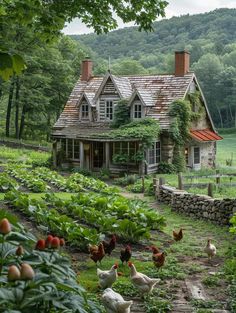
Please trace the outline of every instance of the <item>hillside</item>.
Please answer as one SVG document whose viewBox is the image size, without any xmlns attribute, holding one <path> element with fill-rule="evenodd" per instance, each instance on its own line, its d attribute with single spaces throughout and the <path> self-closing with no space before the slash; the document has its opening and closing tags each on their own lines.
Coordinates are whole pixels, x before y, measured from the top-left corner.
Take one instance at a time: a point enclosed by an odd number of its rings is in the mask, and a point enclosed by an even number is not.
<svg viewBox="0 0 236 313">
<path fill-rule="evenodd" d="M 208 13 L 193 15 L 194 16 L 187 15 L 157 22 L 154 23 L 154 31 L 150 33 L 139 32 L 137 27 L 130 27 L 114 31 L 108 34 L 98 35 L 93 34 L 81 35 L 74 35 L 73 38 L 78 40 L 83 43 L 97 53 L 99 57 L 106 59 L 110 56 L 112 60 L 120 58 L 129 57 L 140 60 L 144 67 L 148 68 L 156 65 L 153 57 L 153 62 L 145 63 L 141 56 L 157 56 L 161 54 L 171 53 L 175 50 L 187 48 L 191 53 L 192 63 L 198 60 L 200 56 L 208 52 L 216 51 L 220 53 L 224 46 L 236 41 L 236 9 L 219 9 Z"/>
<path fill-rule="evenodd" d="M 209 13 L 176 17 L 154 23 L 154 31 L 150 33 L 139 32 L 136 27 L 124 28 L 107 34 L 99 35 L 91 34 L 76 36 L 72 37 L 91 49 L 92 53 L 92 57 L 95 61 L 95 74 L 103 74 L 107 69 L 107 62 L 109 55 L 111 59 L 111 69 L 114 74 L 134 74 L 157 73 L 173 73 L 174 69 L 174 51 L 185 49 L 191 52 L 191 69 L 195 71 L 206 98 L 214 121 L 217 127 L 235 127 L 236 123 L 236 22 L 236 9 L 218 9 Z"/>
</svg>

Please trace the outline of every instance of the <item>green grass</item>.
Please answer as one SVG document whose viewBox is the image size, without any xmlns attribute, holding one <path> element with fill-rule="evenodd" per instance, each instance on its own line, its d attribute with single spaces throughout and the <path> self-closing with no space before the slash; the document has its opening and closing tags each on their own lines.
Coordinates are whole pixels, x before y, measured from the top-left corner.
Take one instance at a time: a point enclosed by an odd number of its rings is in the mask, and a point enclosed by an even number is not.
<svg viewBox="0 0 236 313">
<path fill-rule="evenodd" d="M 233 166 L 236 170 L 236 134 L 234 133 L 230 133 L 232 134 L 224 134 L 222 135 L 224 139 L 223 140 L 218 142 L 217 145 L 217 156 L 216 160 L 217 162 L 217 166 L 222 167 L 226 167 L 226 159 L 230 159 L 232 154 L 233 156 Z"/>
<path fill-rule="evenodd" d="M 31 164 L 34 162 L 38 162 L 45 163 L 51 155 L 51 153 L 47 152 L 31 150 L 27 149 L 12 148 L 4 146 L 0 146 L 0 163 L 4 164 L 10 162 L 14 162 L 24 164 Z"/>
</svg>

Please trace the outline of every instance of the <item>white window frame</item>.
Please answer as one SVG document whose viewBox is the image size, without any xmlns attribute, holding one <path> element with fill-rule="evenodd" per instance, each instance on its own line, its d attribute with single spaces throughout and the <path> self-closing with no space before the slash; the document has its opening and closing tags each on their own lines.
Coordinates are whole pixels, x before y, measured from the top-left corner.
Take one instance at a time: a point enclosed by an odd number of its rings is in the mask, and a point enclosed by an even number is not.
<svg viewBox="0 0 236 313">
<path fill-rule="evenodd" d="M 149 165 L 156 165 L 160 163 L 161 161 L 161 142 L 159 141 L 157 141 L 153 143 L 152 147 L 148 149 L 148 160 L 147 160 Z M 152 164 L 150 161 L 151 155 L 150 155 L 152 152 L 153 154 L 152 159 L 153 157 L 154 161 Z M 159 151 L 159 153 L 156 152 Z"/>
<path fill-rule="evenodd" d="M 82 103 L 81 106 L 81 119 L 89 119 L 89 104 L 87 103 Z M 87 110 L 84 110 L 84 108 L 87 108 Z M 87 113 L 86 115 L 84 114 Z"/>
<path fill-rule="evenodd" d="M 134 104 L 133 107 L 133 118 L 136 119 L 141 119 L 142 117 L 142 105 L 141 103 L 139 104 Z M 138 106 L 138 111 L 137 109 Z M 141 116 L 138 116 L 139 115 Z"/>
<path fill-rule="evenodd" d="M 114 101 L 109 99 L 110 100 L 105 100 L 105 119 L 111 121 L 113 120 L 114 114 Z"/>
</svg>

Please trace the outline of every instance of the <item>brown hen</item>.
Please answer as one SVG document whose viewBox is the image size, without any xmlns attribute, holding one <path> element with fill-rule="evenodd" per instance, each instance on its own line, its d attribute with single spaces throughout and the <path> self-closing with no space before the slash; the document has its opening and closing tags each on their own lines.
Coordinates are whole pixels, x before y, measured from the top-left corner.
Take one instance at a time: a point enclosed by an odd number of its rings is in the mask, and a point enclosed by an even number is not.
<svg viewBox="0 0 236 313">
<path fill-rule="evenodd" d="M 184 229 L 180 228 L 179 232 L 177 232 L 173 230 L 173 237 L 175 241 L 179 241 L 182 240 L 183 236 L 183 230 Z"/>
<path fill-rule="evenodd" d="M 112 235 L 112 239 L 111 237 L 110 241 L 106 242 L 108 241 L 102 241 L 102 245 L 103 243 L 105 253 L 109 255 L 110 256 L 112 251 L 115 249 L 116 245 L 116 236 L 114 235 Z"/>
<path fill-rule="evenodd" d="M 97 252 L 96 250 L 92 251 L 91 256 L 90 254 L 90 258 L 96 263 L 96 266 L 98 261 L 101 265 L 101 261 L 105 255 L 105 253 L 104 248 L 102 243 L 100 243 L 98 247 L 98 248 Z"/>
</svg>

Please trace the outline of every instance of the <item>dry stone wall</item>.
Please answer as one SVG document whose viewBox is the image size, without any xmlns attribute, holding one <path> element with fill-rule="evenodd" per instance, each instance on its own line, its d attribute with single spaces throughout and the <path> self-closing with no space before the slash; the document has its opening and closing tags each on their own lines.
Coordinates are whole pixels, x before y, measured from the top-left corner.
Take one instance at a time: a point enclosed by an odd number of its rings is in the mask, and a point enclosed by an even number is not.
<svg viewBox="0 0 236 313">
<path fill-rule="evenodd" d="M 203 219 L 222 225 L 228 225 L 230 219 L 236 211 L 236 199 L 214 199 L 208 196 L 202 195 L 197 195 L 186 192 L 166 185 L 161 185 L 163 186 L 159 186 L 157 193 L 157 198 L 159 202 L 165 203 L 170 205 L 173 211 L 179 212 L 184 214 L 193 218 Z"/>
</svg>

